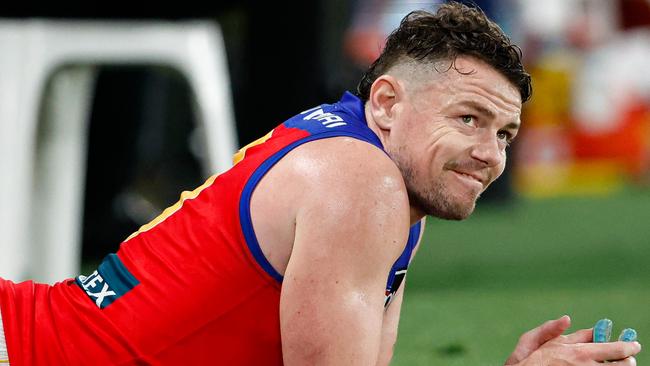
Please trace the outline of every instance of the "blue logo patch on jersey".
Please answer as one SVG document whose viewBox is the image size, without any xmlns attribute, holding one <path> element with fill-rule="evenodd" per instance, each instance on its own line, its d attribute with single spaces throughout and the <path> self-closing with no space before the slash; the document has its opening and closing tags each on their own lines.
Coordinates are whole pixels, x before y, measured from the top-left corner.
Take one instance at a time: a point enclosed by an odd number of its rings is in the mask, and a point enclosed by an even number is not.
<svg viewBox="0 0 650 366">
<path fill-rule="evenodd" d="M 86 293 L 93 302 L 101 309 L 106 307 L 135 287 L 139 282 L 127 269 L 116 254 L 109 254 L 94 272 L 88 276 L 79 275 L 75 281 Z"/>
</svg>

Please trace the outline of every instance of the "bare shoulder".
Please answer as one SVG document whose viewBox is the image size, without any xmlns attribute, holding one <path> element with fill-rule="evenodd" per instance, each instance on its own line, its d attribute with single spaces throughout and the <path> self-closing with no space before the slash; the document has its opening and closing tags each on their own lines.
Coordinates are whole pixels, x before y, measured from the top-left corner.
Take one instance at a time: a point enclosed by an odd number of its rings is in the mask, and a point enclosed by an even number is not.
<svg viewBox="0 0 650 366">
<path fill-rule="evenodd" d="M 383 151 L 368 143 L 350 138 L 333 138 L 313 142 L 306 145 L 292 157 L 293 168 L 300 177 L 301 185 L 306 190 L 296 201 L 296 222 L 298 226 L 297 234 L 318 235 L 313 232 L 316 228 L 326 228 L 331 240 L 344 239 L 345 242 L 356 242 L 358 251 L 374 251 L 380 246 L 391 262 L 400 253 L 408 236 L 409 224 L 409 207 L 407 191 L 401 173 L 395 164 Z M 393 247 L 394 251 L 385 251 L 386 246 Z"/>
<path fill-rule="evenodd" d="M 369 143 L 348 137 L 339 137 L 320 140 L 307 144 L 298 149 L 288 162 L 301 181 L 308 189 L 304 196 L 307 201 L 302 204 L 315 203 L 326 203 L 333 199 L 339 202 L 343 199 L 349 199 L 345 206 L 358 209 L 363 207 L 376 209 L 380 206 L 387 205 L 393 210 L 400 210 L 408 214 L 408 198 L 403 179 L 399 170 L 393 161 L 382 151 Z"/>
<path fill-rule="evenodd" d="M 407 204 L 407 195 L 402 176 L 394 162 L 380 149 L 366 142 L 348 137 L 335 137 L 310 142 L 297 147 L 275 165 L 264 179 L 273 187 L 276 194 L 286 190 L 297 209 L 303 202 L 327 201 L 329 197 L 340 194 L 358 196 L 358 201 L 372 197 L 385 201 L 402 201 Z"/>
<path fill-rule="evenodd" d="M 336 249 L 333 245 L 315 245 L 318 240 L 330 243 L 358 243 L 345 246 L 341 252 L 352 251 L 356 254 L 370 251 L 384 257 L 386 263 L 393 261 L 402 250 L 408 236 L 409 224 L 409 214 L 408 197 L 402 176 L 392 160 L 381 150 L 366 142 L 347 137 L 335 137 L 310 142 L 295 148 L 276 164 L 261 181 L 254 194 L 251 204 L 254 227 L 263 251 L 269 260 L 280 273 L 284 273 L 290 257 L 297 244 L 306 243 L 311 246 Z M 395 249 L 386 251 L 386 247 Z"/>
</svg>

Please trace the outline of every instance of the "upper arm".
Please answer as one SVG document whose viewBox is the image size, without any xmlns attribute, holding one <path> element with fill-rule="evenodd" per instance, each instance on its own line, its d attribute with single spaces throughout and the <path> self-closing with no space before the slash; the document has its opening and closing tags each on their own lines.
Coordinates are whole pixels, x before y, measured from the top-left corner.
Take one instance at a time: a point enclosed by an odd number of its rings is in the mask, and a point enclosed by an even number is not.
<svg viewBox="0 0 650 366">
<path fill-rule="evenodd" d="M 400 173 L 383 152 L 368 144 L 357 140 L 345 139 L 335 142 L 328 139 L 307 144 L 299 156 L 305 161 L 304 183 L 310 190 L 297 198 L 295 239 L 283 282 L 280 309 L 283 355 L 285 364 L 375 364 L 380 347 L 384 294 L 387 276 L 393 263 L 403 249 L 408 235 L 408 200 Z"/>
</svg>

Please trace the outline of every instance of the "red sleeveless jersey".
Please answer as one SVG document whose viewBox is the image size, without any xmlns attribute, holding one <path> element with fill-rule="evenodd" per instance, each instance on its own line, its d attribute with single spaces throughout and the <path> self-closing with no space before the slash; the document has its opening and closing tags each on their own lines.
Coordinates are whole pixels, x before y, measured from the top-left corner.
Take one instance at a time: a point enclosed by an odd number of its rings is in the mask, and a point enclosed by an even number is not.
<svg viewBox="0 0 650 366">
<path fill-rule="evenodd" d="M 180 201 L 124 241 L 117 253 L 108 255 L 94 273 L 60 282 L 52 286 L 29 281 L 16 284 L 0 278 L 0 305 L 11 366 L 30 365 L 101 365 L 124 364 L 195 365 L 282 365 L 279 318 L 279 301 L 282 276 L 274 270 L 262 253 L 251 224 L 250 199 L 255 186 L 272 166 L 295 147 L 313 140 L 337 136 L 348 136 L 363 140 L 382 148 L 378 139 L 366 125 L 361 101 L 347 92 L 340 102 L 308 110 L 287 121 L 262 138 L 245 147 L 236 154 L 234 167 L 220 175 L 212 177 L 195 191 L 182 193 Z M 413 248 L 419 236 L 420 225 L 416 224 L 412 229 L 404 252 L 388 275 L 386 295 L 387 306 L 402 280 Z"/>
</svg>

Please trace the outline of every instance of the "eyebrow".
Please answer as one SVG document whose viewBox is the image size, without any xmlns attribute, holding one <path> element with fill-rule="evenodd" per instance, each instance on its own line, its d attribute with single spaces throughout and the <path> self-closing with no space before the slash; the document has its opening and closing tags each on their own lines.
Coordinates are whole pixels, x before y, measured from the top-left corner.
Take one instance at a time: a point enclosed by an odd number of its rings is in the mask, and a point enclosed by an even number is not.
<svg viewBox="0 0 650 366">
<path fill-rule="evenodd" d="M 491 119 L 495 119 L 496 115 L 494 111 L 485 107 L 482 105 L 474 101 L 465 101 L 460 103 L 462 105 L 474 109 L 477 113 L 482 114 L 486 116 Z M 513 121 L 504 126 L 505 129 L 519 129 L 521 123 Z"/>
</svg>

